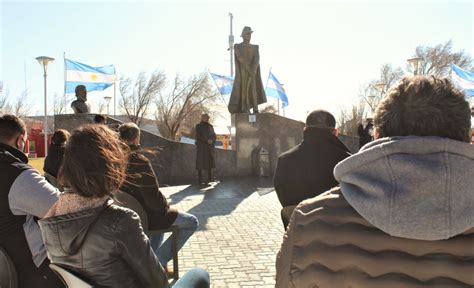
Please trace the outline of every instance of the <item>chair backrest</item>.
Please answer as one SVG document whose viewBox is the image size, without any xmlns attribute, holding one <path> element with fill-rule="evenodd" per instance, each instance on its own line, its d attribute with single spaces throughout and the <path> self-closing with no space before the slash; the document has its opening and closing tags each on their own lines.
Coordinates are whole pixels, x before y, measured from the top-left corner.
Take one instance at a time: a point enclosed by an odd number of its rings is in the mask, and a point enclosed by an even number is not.
<svg viewBox="0 0 474 288">
<path fill-rule="evenodd" d="M 11 259 L 6 251 L 3 247 L 0 247 L 0 287 L 3 288 L 17 288 L 18 286 L 18 282 L 16 270 L 14 265 Z"/>
<path fill-rule="evenodd" d="M 128 208 L 134 211 L 139 215 L 144 232 L 147 233 L 148 231 L 148 220 L 147 215 L 145 210 L 141 204 L 136 198 L 131 195 L 127 193 L 122 191 L 119 191 L 115 193 L 115 197 L 118 202 L 119 202 L 118 205 Z"/>
<path fill-rule="evenodd" d="M 93 286 L 80 278 L 80 277 L 74 274 L 66 269 L 55 264 L 50 264 L 49 266 L 59 277 L 64 283 L 66 287 L 75 288 L 92 288 Z"/>
</svg>

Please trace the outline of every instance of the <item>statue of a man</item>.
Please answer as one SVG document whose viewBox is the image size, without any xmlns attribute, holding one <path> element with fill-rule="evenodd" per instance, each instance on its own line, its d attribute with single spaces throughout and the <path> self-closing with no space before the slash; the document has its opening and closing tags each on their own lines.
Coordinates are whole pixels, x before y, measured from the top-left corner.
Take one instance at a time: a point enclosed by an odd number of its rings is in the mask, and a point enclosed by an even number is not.
<svg viewBox="0 0 474 288">
<path fill-rule="evenodd" d="M 258 113 L 258 105 L 267 102 L 267 101 L 262 82 L 259 63 L 259 46 L 250 44 L 251 35 L 253 32 L 251 28 L 246 25 L 243 29 L 241 36 L 244 42 L 234 45 L 235 71 L 235 78 L 228 107 L 229 113 L 249 113 L 251 107 L 254 113 Z"/>
<path fill-rule="evenodd" d="M 90 108 L 88 104 L 86 103 L 87 99 L 87 90 L 85 86 L 83 85 L 79 85 L 75 87 L 75 92 L 77 99 L 75 100 L 71 103 L 71 107 L 73 110 L 75 114 L 84 113 L 88 113 L 90 112 Z"/>
</svg>

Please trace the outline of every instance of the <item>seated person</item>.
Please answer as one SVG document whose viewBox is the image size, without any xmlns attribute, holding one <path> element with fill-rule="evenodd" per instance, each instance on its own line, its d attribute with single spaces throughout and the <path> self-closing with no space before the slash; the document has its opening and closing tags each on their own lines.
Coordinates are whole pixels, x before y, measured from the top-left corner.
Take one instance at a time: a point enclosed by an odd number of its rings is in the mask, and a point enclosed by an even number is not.
<svg viewBox="0 0 474 288">
<path fill-rule="evenodd" d="M 315 110 L 307 116 L 303 133 L 303 141 L 295 147 L 279 156 L 274 177 L 274 186 L 280 202 L 283 207 L 281 214 L 285 229 L 288 225 L 288 221 L 295 206 L 304 200 L 318 195 L 337 185 L 338 184 L 333 175 L 333 170 L 336 164 L 350 155 L 348 148 L 337 138 L 336 120 L 333 115 L 324 110 Z"/>
<path fill-rule="evenodd" d="M 28 159 L 25 150 L 27 135 L 26 125 L 21 119 L 13 115 L 6 114 L 0 117 L 0 242 L 0 246 L 5 249 L 14 264 L 18 280 L 18 287 L 23 288 L 35 287 L 54 288 L 64 287 L 60 280 L 49 267 L 49 262 L 46 256 L 46 251 L 36 219 L 43 217 L 59 197 L 58 190 L 48 183 L 33 167 L 28 164 Z"/>
<path fill-rule="evenodd" d="M 454 88 L 448 79 L 438 79 L 434 77 L 415 76 L 403 78 L 398 85 L 387 92 L 375 112 L 375 141 L 365 145 L 358 153 L 344 160 L 335 167 L 334 173 L 341 186 L 298 204 L 293 213 L 276 262 L 276 287 L 474 287 L 474 228 L 474 177 L 474 148 L 470 143 L 470 113 L 468 104 L 463 93 Z"/>
<path fill-rule="evenodd" d="M 107 117 L 106 115 L 98 114 L 94 116 L 94 123 L 97 124 L 106 125 L 107 123 Z"/>
<path fill-rule="evenodd" d="M 128 160 L 127 177 L 120 190 L 130 194 L 136 198 L 143 206 L 148 216 L 149 225 L 148 230 L 155 230 L 168 228 L 174 225 L 178 227 L 178 250 L 181 249 L 198 227 L 198 220 L 194 215 L 178 211 L 174 208 L 169 206 L 167 199 L 160 191 L 158 182 L 150 162 L 140 151 L 140 129 L 136 124 L 132 123 L 121 124 L 119 128 L 120 138 L 130 147 L 131 153 Z M 163 242 L 163 234 L 151 236 L 151 245 L 158 256 L 161 263 L 168 271 L 167 264 L 172 258 L 172 239 L 169 238 Z"/>
<path fill-rule="evenodd" d="M 45 159 L 44 164 L 43 170 L 47 173 L 56 178 L 57 178 L 60 166 L 61 166 L 63 158 L 66 141 L 69 139 L 70 133 L 63 129 L 57 129 L 54 133 L 51 139 L 51 144 L 48 150 L 48 154 Z"/>
<path fill-rule="evenodd" d="M 56 204 L 48 212 L 45 218 L 39 221 L 42 234 L 51 262 L 66 268 L 94 286 L 107 287 L 169 287 L 166 274 L 151 247 L 150 243 L 141 226 L 139 216 L 132 210 L 115 205 L 111 199 L 113 192 L 118 190 L 125 178 L 128 149 L 108 127 L 101 125 L 88 125 L 75 130 L 69 140 L 65 150 L 64 163 L 59 174 L 59 180 L 66 188 Z M 193 271 L 195 277 L 191 279 L 185 275 L 183 279 L 192 282 L 182 283 L 183 287 L 206 287 L 195 285 L 209 282 L 207 272 L 203 270 Z"/>
</svg>

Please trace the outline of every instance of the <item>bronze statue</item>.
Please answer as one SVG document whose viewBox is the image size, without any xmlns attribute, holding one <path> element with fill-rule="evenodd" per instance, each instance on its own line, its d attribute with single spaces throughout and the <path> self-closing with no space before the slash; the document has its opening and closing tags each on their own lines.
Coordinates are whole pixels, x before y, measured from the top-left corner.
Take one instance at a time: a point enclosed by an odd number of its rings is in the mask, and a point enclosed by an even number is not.
<svg viewBox="0 0 474 288">
<path fill-rule="evenodd" d="M 90 108 L 88 104 L 86 103 L 87 99 L 87 91 L 85 86 L 83 85 L 79 85 L 75 87 L 75 92 L 77 99 L 75 100 L 71 103 L 71 107 L 73 110 L 75 114 L 86 113 L 90 113 Z"/>
<path fill-rule="evenodd" d="M 258 105 L 267 102 L 261 77 L 259 62 L 259 46 L 250 44 L 252 29 L 246 25 L 243 29 L 241 36 L 244 42 L 234 45 L 235 71 L 235 78 L 228 107 L 228 109 L 231 114 L 238 113 L 249 113 L 251 107 L 254 113 L 258 113 Z"/>
</svg>

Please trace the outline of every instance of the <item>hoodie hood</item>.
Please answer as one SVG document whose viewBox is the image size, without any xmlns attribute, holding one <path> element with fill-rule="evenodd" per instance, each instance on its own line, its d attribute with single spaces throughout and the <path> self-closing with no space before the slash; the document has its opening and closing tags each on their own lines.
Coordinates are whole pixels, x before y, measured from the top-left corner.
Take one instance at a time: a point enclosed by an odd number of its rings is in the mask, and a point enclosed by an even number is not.
<svg viewBox="0 0 474 288">
<path fill-rule="evenodd" d="M 374 226 L 393 236 L 423 240 L 437 240 L 446 239 L 462 233 L 474 226 L 474 145 L 445 138 L 406 136 L 380 139 L 365 145 L 360 152 L 340 162 L 334 169 L 335 178 L 340 184 L 341 190 L 345 198 L 358 213 Z"/>
<path fill-rule="evenodd" d="M 82 211 L 43 219 L 38 222 L 41 229 L 43 239 L 49 255 L 53 255 L 57 257 L 76 254 L 82 246 L 85 239 L 92 224 L 97 220 L 101 213 L 109 205 L 104 205 L 99 207 Z"/>
</svg>

